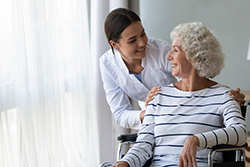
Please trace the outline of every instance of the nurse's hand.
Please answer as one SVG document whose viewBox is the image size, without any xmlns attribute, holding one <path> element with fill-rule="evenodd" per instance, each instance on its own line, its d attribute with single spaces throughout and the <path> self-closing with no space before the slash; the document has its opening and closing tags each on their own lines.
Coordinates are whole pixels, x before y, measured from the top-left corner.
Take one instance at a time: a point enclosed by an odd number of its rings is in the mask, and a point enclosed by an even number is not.
<svg viewBox="0 0 250 167">
<path fill-rule="evenodd" d="M 240 93 L 240 88 L 235 89 L 237 90 L 230 90 L 229 93 L 230 96 L 237 101 L 240 106 L 244 104 L 245 103 L 245 99 L 244 101 L 245 95 L 242 93 Z"/>
<path fill-rule="evenodd" d="M 111 167 L 129 167 L 129 164 L 127 162 L 123 161 L 118 161 L 114 163 Z"/>
<path fill-rule="evenodd" d="M 144 118 L 146 110 L 142 110 L 144 111 L 141 111 L 140 116 L 141 123 L 143 123 Z"/>
<path fill-rule="evenodd" d="M 147 107 L 148 103 L 153 100 L 156 95 L 157 95 L 160 90 L 161 87 L 160 86 L 156 86 L 152 88 L 149 92 L 145 102 L 145 107 Z"/>
<path fill-rule="evenodd" d="M 178 167 L 197 167 L 196 157 L 197 147 L 199 144 L 199 139 L 195 136 L 191 136 L 186 139 L 188 140 L 186 140 L 181 153 L 179 157 L 179 162 Z"/>
</svg>

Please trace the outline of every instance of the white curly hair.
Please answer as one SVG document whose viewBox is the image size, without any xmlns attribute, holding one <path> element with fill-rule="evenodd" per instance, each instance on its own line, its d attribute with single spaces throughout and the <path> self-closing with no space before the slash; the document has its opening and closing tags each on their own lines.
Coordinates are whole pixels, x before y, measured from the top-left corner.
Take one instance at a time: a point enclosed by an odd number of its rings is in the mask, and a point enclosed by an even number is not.
<svg viewBox="0 0 250 167">
<path fill-rule="evenodd" d="M 209 78 L 214 78 L 215 76 L 220 74 L 220 72 L 224 66 L 224 62 L 225 56 L 223 52 L 222 53 L 222 48 L 219 42 L 213 32 L 209 30 L 206 26 L 199 22 L 195 22 L 191 23 L 187 23 L 181 24 L 174 28 L 170 34 L 170 37 L 172 41 L 177 40 L 181 43 L 182 48 L 186 53 L 187 60 L 189 60 L 193 65 L 194 63 L 194 67 L 197 71 L 197 74 L 202 77 Z"/>
</svg>

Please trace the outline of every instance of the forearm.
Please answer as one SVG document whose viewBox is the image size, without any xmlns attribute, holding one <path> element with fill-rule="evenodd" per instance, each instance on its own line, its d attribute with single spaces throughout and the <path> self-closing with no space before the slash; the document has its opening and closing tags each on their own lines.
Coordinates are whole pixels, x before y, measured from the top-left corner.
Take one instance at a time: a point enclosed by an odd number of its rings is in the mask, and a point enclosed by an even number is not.
<svg viewBox="0 0 250 167">
<path fill-rule="evenodd" d="M 123 160 L 129 163 L 130 166 L 141 166 L 145 164 L 147 160 L 151 158 L 153 154 L 154 142 L 155 142 L 154 135 L 154 125 L 155 127 L 152 106 L 147 109 L 147 112 L 145 116 L 144 121 L 138 134 L 136 142 L 133 146 L 125 156 L 122 160 Z"/>
<path fill-rule="evenodd" d="M 132 107 L 131 103 L 128 98 L 127 96 L 121 89 L 117 88 L 116 90 L 112 90 L 112 92 L 109 87 L 108 89 L 107 86 L 105 90 L 106 92 L 106 98 L 111 110 L 113 116 L 116 122 L 121 126 L 125 128 L 132 128 L 137 127 L 137 129 L 140 127 L 141 123 L 140 119 L 140 115 L 141 111 L 139 110 L 133 110 Z"/>
<path fill-rule="evenodd" d="M 139 129 L 141 125 L 140 115 L 141 111 L 139 110 L 125 110 L 121 111 L 118 111 L 113 113 L 113 116 L 118 124 L 123 127 L 126 128 Z"/>
<path fill-rule="evenodd" d="M 148 127 L 144 127 L 139 131 L 138 136 L 136 142 L 126 155 L 122 158 L 122 161 L 126 161 L 130 166 L 135 166 L 135 167 L 139 166 L 143 166 L 152 156 L 153 154 L 153 150 L 154 136 L 153 136 L 151 131 L 143 130 L 142 129 L 145 129 L 150 128 Z"/>
<path fill-rule="evenodd" d="M 235 127 L 237 128 L 227 128 L 219 129 L 196 135 L 199 139 L 200 143 L 200 149 L 206 148 L 221 144 L 225 144 L 241 146 L 245 144 L 246 140 L 246 137 L 245 128 L 239 127 Z"/>
<path fill-rule="evenodd" d="M 223 119 L 227 120 L 226 127 L 224 128 L 214 129 L 216 130 L 205 132 L 200 134 L 196 134 L 196 135 L 199 139 L 200 143 L 200 149 L 206 148 L 209 147 L 220 144 L 225 144 L 241 146 L 245 144 L 247 137 L 246 130 L 247 132 L 245 120 L 240 115 L 236 116 L 231 116 L 231 115 Z"/>
</svg>

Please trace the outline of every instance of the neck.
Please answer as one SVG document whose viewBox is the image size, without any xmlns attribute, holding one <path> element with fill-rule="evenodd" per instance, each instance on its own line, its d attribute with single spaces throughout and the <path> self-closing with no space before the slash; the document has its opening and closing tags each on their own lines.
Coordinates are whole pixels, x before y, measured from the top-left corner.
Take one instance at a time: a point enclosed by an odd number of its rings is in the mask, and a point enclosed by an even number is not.
<svg viewBox="0 0 250 167">
<path fill-rule="evenodd" d="M 191 92 L 192 91 L 196 91 L 204 89 L 212 86 L 216 84 L 217 84 L 217 83 L 206 78 L 201 77 L 197 76 L 194 77 L 185 79 L 185 78 L 175 84 L 174 84 L 177 89 L 178 87 L 178 89 L 183 91 L 187 91 Z"/>
<path fill-rule="evenodd" d="M 123 59 L 124 62 L 130 73 L 131 72 L 135 74 L 140 74 L 143 69 L 144 69 L 141 65 L 141 60 L 137 60 L 131 61 L 130 62 Z"/>
</svg>

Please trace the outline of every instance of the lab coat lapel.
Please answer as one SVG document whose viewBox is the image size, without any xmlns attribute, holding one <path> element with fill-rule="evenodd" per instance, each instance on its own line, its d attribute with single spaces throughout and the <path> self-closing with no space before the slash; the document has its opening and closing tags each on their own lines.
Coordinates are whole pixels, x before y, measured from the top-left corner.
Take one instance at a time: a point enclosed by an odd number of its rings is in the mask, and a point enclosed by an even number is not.
<svg viewBox="0 0 250 167">
<path fill-rule="evenodd" d="M 115 60 L 114 65 L 116 64 L 118 65 L 117 70 L 118 76 L 118 81 L 120 86 L 124 91 L 127 95 L 133 99 L 144 101 L 145 101 L 146 98 L 149 91 L 149 89 L 142 83 L 132 74 L 129 74 L 128 68 L 126 66 L 120 54 L 116 49 L 115 51 Z M 131 91 L 132 90 L 134 91 Z"/>
</svg>

